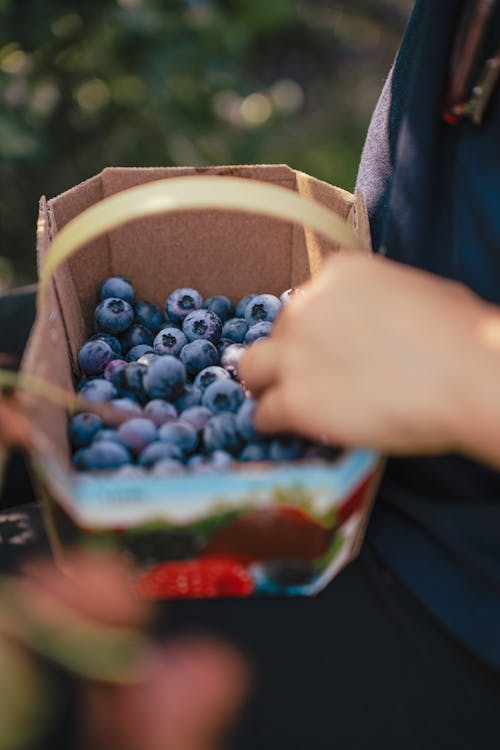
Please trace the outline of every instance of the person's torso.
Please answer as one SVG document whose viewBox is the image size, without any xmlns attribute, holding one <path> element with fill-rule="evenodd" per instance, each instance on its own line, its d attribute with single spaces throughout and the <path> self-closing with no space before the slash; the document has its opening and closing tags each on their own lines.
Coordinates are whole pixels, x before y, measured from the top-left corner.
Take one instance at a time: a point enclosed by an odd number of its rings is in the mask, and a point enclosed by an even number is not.
<svg viewBox="0 0 500 750">
<path fill-rule="evenodd" d="M 443 123 L 440 116 L 452 44 L 462 3 L 444 0 L 437 5 L 430 0 L 421 0 L 416 7 L 397 59 L 374 116 L 361 162 L 358 183 L 368 205 L 375 250 L 383 248 L 389 257 L 465 283 L 486 300 L 500 304 L 500 91 L 496 89 L 481 127 L 466 120 L 455 127 Z M 369 539 L 440 621 L 481 656 L 500 667 L 500 472 L 458 456 L 390 460 L 369 531 Z M 492 54 L 500 41 L 500 7 L 496 9 L 481 52 Z"/>
</svg>

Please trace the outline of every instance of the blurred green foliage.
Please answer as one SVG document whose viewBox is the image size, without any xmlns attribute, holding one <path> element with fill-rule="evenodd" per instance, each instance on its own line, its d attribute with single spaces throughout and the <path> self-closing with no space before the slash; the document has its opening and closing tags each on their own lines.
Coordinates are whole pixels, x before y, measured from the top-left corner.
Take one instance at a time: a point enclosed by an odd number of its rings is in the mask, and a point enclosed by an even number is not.
<svg viewBox="0 0 500 750">
<path fill-rule="evenodd" d="M 351 190 L 369 116 L 394 55 L 411 7 L 411 0 L 72 0 L 0 0 L 0 277 L 5 285 L 35 279 L 34 232 L 39 195 L 53 196 L 110 165 L 145 166 L 256 163 L 284 163 Z"/>
</svg>

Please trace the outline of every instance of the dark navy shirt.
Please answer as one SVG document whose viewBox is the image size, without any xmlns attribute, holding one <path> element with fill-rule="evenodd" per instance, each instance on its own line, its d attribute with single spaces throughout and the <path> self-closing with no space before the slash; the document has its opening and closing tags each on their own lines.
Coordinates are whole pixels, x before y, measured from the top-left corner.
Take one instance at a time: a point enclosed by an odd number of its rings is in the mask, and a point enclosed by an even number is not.
<svg viewBox="0 0 500 750">
<path fill-rule="evenodd" d="M 452 45 L 462 3 L 455 0 L 418 0 L 394 65 L 371 121 L 357 181 L 367 203 L 375 249 L 385 248 L 389 257 L 465 283 L 485 299 L 500 305 L 500 92 L 497 88 L 481 127 L 466 121 L 455 127 L 444 124 L 439 116 Z M 449 455 L 443 457 L 390 459 L 368 533 L 370 542 L 442 624 L 459 640 L 500 670 L 500 473 L 461 456 Z M 493 54 L 500 40 L 500 8 L 496 9 L 481 51 L 484 57 Z"/>
</svg>

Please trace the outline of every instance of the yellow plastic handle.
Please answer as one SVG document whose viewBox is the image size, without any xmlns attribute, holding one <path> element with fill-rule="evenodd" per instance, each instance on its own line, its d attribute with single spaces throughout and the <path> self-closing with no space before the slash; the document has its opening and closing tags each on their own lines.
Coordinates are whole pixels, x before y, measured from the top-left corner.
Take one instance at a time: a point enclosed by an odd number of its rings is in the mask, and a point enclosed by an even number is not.
<svg viewBox="0 0 500 750">
<path fill-rule="evenodd" d="M 214 208 L 252 212 L 306 225 L 322 234 L 327 238 L 352 249 L 363 249 L 360 241 L 349 225 L 330 209 L 289 189 L 259 181 L 233 177 L 204 175 L 162 179 L 123 191 L 109 197 L 88 208 L 63 227 L 52 242 L 41 271 L 38 296 L 38 305 L 43 304 L 49 281 L 57 266 L 83 245 L 110 230 L 133 220 L 167 211 Z"/>
</svg>

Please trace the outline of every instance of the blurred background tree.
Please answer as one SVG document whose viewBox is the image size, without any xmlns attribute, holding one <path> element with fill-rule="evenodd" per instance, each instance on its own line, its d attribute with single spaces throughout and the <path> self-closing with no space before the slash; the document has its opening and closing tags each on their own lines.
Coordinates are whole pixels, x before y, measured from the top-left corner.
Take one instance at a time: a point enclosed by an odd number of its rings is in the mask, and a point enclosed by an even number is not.
<svg viewBox="0 0 500 750">
<path fill-rule="evenodd" d="M 35 279 L 34 233 L 39 195 L 53 196 L 108 166 L 153 166 L 255 163 L 284 163 L 351 190 L 369 117 L 393 58 L 410 11 L 413 0 L 42 0 L 0 0 L 0 289 Z"/>
</svg>

